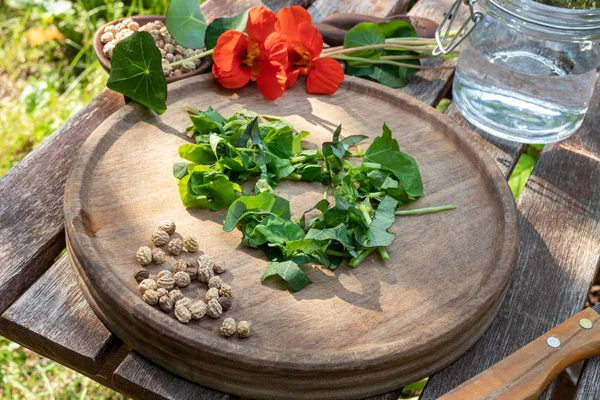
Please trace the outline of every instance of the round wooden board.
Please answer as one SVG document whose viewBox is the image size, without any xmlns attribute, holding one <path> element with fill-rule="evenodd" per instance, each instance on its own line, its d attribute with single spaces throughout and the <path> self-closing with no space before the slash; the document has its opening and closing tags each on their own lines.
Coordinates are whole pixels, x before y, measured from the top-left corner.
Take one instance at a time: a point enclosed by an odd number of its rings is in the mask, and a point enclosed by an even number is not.
<svg viewBox="0 0 600 400">
<path fill-rule="evenodd" d="M 334 96 L 308 96 L 301 81 L 276 102 L 264 101 L 254 85 L 235 92 L 221 89 L 211 76 L 200 76 L 169 85 L 169 109 L 160 117 L 136 104 L 127 105 L 102 124 L 85 143 L 70 176 L 65 193 L 65 222 L 71 257 L 92 306 L 108 327 L 138 352 L 172 372 L 209 387 L 243 396 L 257 398 L 350 399 L 382 393 L 436 372 L 460 356 L 481 336 L 493 319 L 504 294 L 517 253 L 518 235 L 515 205 L 506 181 L 487 154 L 445 116 L 412 98 L 379 85 L 349 77 Z M 409 207 L 422 207 L 453 203 L 459 209 L 442 213 L 397 218 L 393 229 L 398 236 L 389 250 L 391 261 L 383 262 L 374 254 L 355 270 L 343 265 L 334 272 L 315 266 L 304 267 L 313 284 L 294 294 L 275 284 L 262 285 L 259 280 L 267 265 L 262 252 L 240 246 L 241 232 L 224 233 L 221 225 L 226 212 L 183 208 L 171 166 L 178 158 L 178 146 L 190 141 L 183 133 L 190 120 L 182 107 L 187 103 L 202 110 L 210 106 L 227 116 L 243 108 L 285 118 L 312 134 L 306 140 L 317 145 L 330 138 L 338 123 L 343 125 L 343 135 L 364 134 L 373 137 L 380 135 L 383 122 L 388 124 L 403 150 L 414 157 L 420 166 L 426 195 Z M 132 274 L 138 266 L 134 253 L 139 246 L 148 244 L 158 221 L 174 219 L 178 234 L 198 236 L 202 251 L 227 262 L 228 270 L 222 278 L 234 288 L 234 307 L 225 315 L 251 321 L 255 332 L 250 339 L 224 338 L 217 333 L 221 321 L 207 318 L 185 325 L 142 301 Z M 293 215 L 298 215 L 318 201 L 324 189 L 320 184 L 283 181 L 276 192 L 291 201 Z M 188 296 L 204 295 L 206 285 L 196 282 L 184 291 Z M 166 266 L 150 265 L 154 274 Z"/>
</svg>

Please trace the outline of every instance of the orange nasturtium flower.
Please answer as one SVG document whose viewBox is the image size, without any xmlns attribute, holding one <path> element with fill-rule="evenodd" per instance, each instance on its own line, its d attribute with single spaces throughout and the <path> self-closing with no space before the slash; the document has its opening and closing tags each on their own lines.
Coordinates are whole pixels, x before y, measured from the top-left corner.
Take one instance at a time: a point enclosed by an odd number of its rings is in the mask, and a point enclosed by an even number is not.
<svg viewBox="0 0 600 400">
<path fill-rule="evenodd" d="M 287 46 L 285 41 L 280 34 L 275 31 L 276 16 L 272 11 L 263 6 L 250 8 L 246 30 L 247 38 L 242 32 L 231 30 L 224 33 L 220 36 L 214 49 L 213 58 L 213 74 L 225 88 L 232 89 L 243 87 L 251 80 L 257 82 L 259 90 L 267 100 L 274 100 L 282 96 L 286 87 L 288 61 Z"/>
<path fill-rule="evenodd" d="M 307 75 L 307 92 L 315 94 L 332 94 L 336 92 L 340 83 L 344 80 L 344 70 L 337 60 L 326 58 L 320 58 L 323 47 L 323 37 L 313 25 L 311 15 L 303 8 L 299 6 L 285 7 L 277 13 L 277 21 L 275 28 L 285 39 L 288 43 L 288 54 L 289 66 L 287 72 L 287 87 L 291 87 L 296 81 L 299 75 Z"/>
</svg>

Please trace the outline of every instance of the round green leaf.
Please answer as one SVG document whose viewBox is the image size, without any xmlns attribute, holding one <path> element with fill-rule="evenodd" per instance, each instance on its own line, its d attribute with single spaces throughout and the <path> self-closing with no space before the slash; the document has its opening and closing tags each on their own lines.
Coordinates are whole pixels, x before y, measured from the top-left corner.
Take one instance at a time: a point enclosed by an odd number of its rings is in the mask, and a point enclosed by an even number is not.
<svg viewBox="0 0 600 400">
<path fill-rule="evenodd" d="M 117 44 L 113 52 L 110 75 L 107 83 L 107 87 L 122 94 L 143 105 L 161 114 L 166 110 L 167 86 L 161 63 L 161 55 L 152 36 L 146 32 L 135 32 Z"/>
<path fill-rule="evenodd" d="M 385 43 L 385 35 L 382 27 L 375 23 L 363 22 L 350 29 L 346 34 L 344 41 L 344 48 L 350 48 Z M 370 59 L 379 59 L 384 50 L 380 48 L 380 49 L 361 50 L 347 54 L 348 56 L 365 58 Z M 367 67 L 372 64 L 358 61 L 348 61 L 348 64 L 357 67 Z"/>
<path fill-rule="evenodd" d="M 248 12 L 247 10 L 236 16 L 219 18 L 218 18 L 209 24 L 206 33 L 205 42 L 207 50 L 214 48 L 220 35 L 229 30 L 233 30 L 244 31 L 247 24 L 248 16 Z"/>
<path fill-rule="evenodd" d="M 409 22 L 399 20 L 396 20 L 385 23 L 378 24 L 382 27 L 385 37 L 386 38 L 392 38 L 413 37 L 417 37 L 417 34 L 414 28 Z"/>
<path fill-rule="evenodd" d="M 205 36 L 207 24 L 200 7 L 198 0 L 172 0 L 169 5 L 166 18 L 166 27 L 177 43 L 186 48 L 194 48 L 199 49 L 205 47 Z"/>
</svg>

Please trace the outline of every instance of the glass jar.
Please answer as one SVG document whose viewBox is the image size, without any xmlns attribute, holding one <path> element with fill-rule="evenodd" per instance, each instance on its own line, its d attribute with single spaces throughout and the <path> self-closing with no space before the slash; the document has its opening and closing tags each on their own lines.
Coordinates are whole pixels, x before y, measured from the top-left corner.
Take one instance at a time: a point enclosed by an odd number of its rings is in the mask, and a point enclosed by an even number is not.
<svg viewBox="0 0 600 400">
<path fill-rule="evenodd" d="M 466 118 L 477 127 L 495 136 L 523 143 L 548 143 L 562 140 L 574 133 L 582 123 L 590 102 L 597 77 L 596 69 L 600 63 L 600 9 L 590 10 L 574 10 L 549 6 L 529 0 L 479 0 L 480 11 L 474 11 L 470 1 L 472 19 L 475 24 L 460 52 L 453 88 L 453 100 Z"/>
</svg>

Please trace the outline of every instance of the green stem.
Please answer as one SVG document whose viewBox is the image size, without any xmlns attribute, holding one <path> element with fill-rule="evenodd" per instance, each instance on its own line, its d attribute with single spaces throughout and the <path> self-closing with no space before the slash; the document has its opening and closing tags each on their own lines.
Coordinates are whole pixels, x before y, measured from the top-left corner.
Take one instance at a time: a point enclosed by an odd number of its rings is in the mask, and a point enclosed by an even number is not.
<svg viewBox="0 0 600 400">
<path fill-rule="evenodd" d="M 283 178 L 284 179 L 288 180 L 301 181 L 303 176 L 297 173 L 290 173 L 289 175 Z"/>
<path fill-rule="evenodd" d="M 164 67 L 166 68 L 175 66 L 180 65 L 186 62 L 191 61 L 202 58 L 206 56 L 212 55 L 215 49 L 211 49 L 196 55 L 177 61 L 167 64 Z"/>
<path fill-rule="evenodd" d="M 369 226 L 372 222 L 372 219 L 369 212 L 367 208 L 364 204 L 361 203 L 358 207 L 359 211 L 361 212 L 367 223 Z"/>
<path fill-rule="evenodd" d="M 384 246 L 383 248 L 383 246 L 377 248 L 379 252 L 382 259 L 385 260 L 389 260 L 390 258 L 388 253 Z"/>
<path fill-rule="evenodd" d="M 373 247 L 365 250 L 361 253 L 360 253 L 358 257 L 352 258 L 349 263 L 349 266 L 354 268 L 364 261 L 364 259 L 376 249 L 377 248 Z"/>
<path fill-rule="evenodd" d="M 323 198 L 324 200 L 328 200 L 329 194 L 329 190 L 330 186 L 328 185 L 327 185 L 324 190 L 323 194 Z"/>
<path fill-rule="evenodd" d="M 403 210 L 399 210 L 395 212 L 395 215 L 416 215 L 421 214 L 432 213 L 449 210 L 453 210 L 457 208 L 457 206 L 455 205 L 442 205 L 444 206 L 430 207 L 417 209 Z"/>
<path fill-rule="evenodd" d="M 358 57 L 353 57 L 342 55 L 335 55 L 333 56 L 325 56 L 332 58 L 340 60 L 357 61 L 374 64 L 386 64 L 393 65 L 401 67 L 417 69 L 431 69 L 435 70 L 444 69 L 453 69 L 456 67 L 452 65 L 428 66 L 418 65 L 387 60 L 375 60 Z"/>
<path fill-rule="evenodd" d="M 184 107 L 186 111 L 190 114 L 198 114 L 199 112 L 199 110 L 195 108 L 188 104 L 187 103 Z"/>
<path fill-rule="evenodd" d="M 321 58 L 344 54 L 357 52 L 357 51 L 378 49 L 399 50 L 407 50 L 424 53 L 430 55 L 435 47 L 435 42 L 431 45 L 416 45 L 418 46 L 393 43 L 388 43 L 384 44 L 377 44 L 353 47 L 351 48 L 336 47 L 325 50 L 321 53 Z"/>
<path fill-rule="evenodd" d="M 386 195 L 386 193 L 385 191 L 381 191 L 379 192 L 373 192 L 368 194 L 369 199 L 370 198 L 381 197 Z"/>
<path fill-rule="evenodd" d="M 422 59 L 431 58 L 435 56 L 429 55 L 392 55 L 390 56 L 381 56 L 380 59 L 393 60 L 409 60 Z"/>
<path fill-rule="evenodd" d="M 351 254 L 347 252 L 343 252 L 334 250 L 326 250 L 326 254 L 335 256 L 346 257 L 351 257 Z"/>
</svg>

